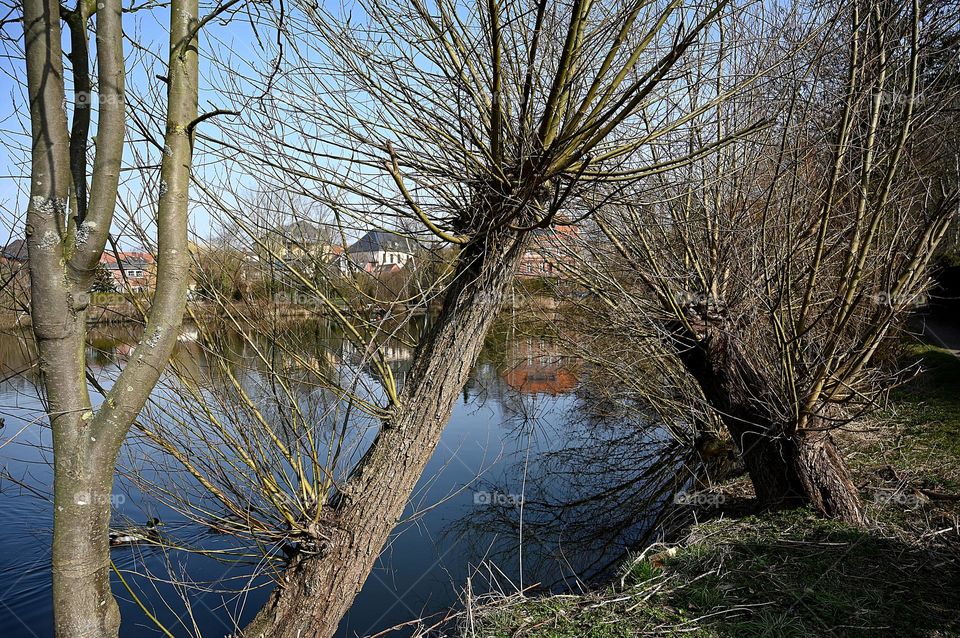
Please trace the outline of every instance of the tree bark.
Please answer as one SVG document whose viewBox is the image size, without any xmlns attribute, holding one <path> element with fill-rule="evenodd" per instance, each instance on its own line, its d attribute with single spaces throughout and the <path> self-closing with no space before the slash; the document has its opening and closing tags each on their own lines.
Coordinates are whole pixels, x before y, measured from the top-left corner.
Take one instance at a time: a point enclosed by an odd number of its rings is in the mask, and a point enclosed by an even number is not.
<svg viewBox="0 0 960 638">
<path fill-rule="evenodd" d="M 771 509 L 810 506 L 827 516 L 861 526 L 866 524 L 866 515 L 858 492 L 850 477 L 846 464 L 836 447 L 828 428 L 821 419 L 812 419 L 805 430 L 798 431 L 793 425 L 774 418 L 768 402 L 776 390 L 750 362 L 733 331 L 717 325 L 707 325 L 693 335 L 684 328 L 674 326 L 680 360 L 698 383 L 707 401 L 720 415 L 732 437 L 749 474 L 760 506 Z"/>
<path fill-rule="evenodd" d="M 52 434 L 54 458 L 54 525 L 52 551 L 52 586 L 55 633 L 58 638 L 102 638 L 119 635 L 120 613 L 111 593 L 108 537 L 115 463 L 122 441 L 162 372 L 175 345 L 185 303 L 190 263 L 187 240 L 187 195 L 192 154 L 191 125 L 196 118 L 198 70 L 196 44 L 197 0 L 174 0 L 171 5 L 170 81 L 166 143 L 161 169 L 162 190 L 158 206 L 158 284 L 143 338 L 99 407 L 92 409 L 85 373 L 86 316 L 93 273 L 103 251 L 115 210 L 125 128 L 122 8 L 120 0 L 104 0 L 97 5 L 98 122 L 90 201 L 81 206 L 75 199 L 85 194 L 82 185 L 71 186 L 72 179 L 85 180 L 84 149 L 83 122 L 71 148 L 66 119 L 59 5 L 55 0 L 26 0 L 23 12 L 27 78 L 32 124 L 31 189 L 26 228 L 31 282 L 31 311 Z M 84 219 L 66 217 L 70 201 L 78 215 L 85 210 Z M 85 18 L 71 21 L 74 30 L 86 30 Z M 85 67 L 88 61 L 75 57 L 74 64 Z M 75 41 L 87 35 L 74 31 Z M 79 119 L 89 117 L 82 108 Z"/>
<path fill-rule="evenodd" d="M 500 229 L 462 248 L 454 278 L 440 314 L 419 348 L 402 390 L 398 406 L 335 499 L 331 536 L 320 555 L 298 556 L 293 559 L 264 607 L 242 633 L 248 638 L 294 638 L 331 636 L 367 578 L 432 454 L 482 348 L 484 339 L 509 287 L 524 247 L 521 234 Z"/>
<path fill-rule="evenodd" d="M 793 472 L 801 484 L 801 489 L 809 505 L 828 516 L 860 526 L 866 525 L 868 521 L 858 490 L 853 482 L 846 464 L 827 429 L 815 432 L 809 429 L 795 434 L 791 437 L 791 450 L 790 461 L 793 467 Z"/>
</svg>

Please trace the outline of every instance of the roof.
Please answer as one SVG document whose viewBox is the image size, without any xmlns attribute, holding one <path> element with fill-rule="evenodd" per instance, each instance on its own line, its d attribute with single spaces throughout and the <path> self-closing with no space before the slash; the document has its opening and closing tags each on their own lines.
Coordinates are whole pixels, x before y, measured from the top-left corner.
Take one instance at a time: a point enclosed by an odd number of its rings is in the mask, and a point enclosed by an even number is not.
<svg viewBox="0 0 960 638">
<path fill-rule="evenodd" d="M 121 252 L 117 253 L 109 252 L 104 252 L 101 257 L 100 261 L 107 269 L 119 269 L 117 255 L 126 268 L 143 268 L 154 263 L 153 255 L 147 252 Z"/>
<path fill-rule="evenodd" d="M 370 231 L 353 244 L 346 249 L 348 254 L 383 251 L 404 252 L 408 254 L 413 254 L 418 244 L 410 238 L 385 231 Z"/>
<path fill-rule="evenodd" d="M 307 220 L 298 220 L 287 224 L 276 232 L 290 242 L 303 243 L 317 243 L 325 240 L 324 232 L 321 227 Z"/>
<path fill-rule="evenodd" d="M 523 394 L 550 394 L 554 396 L 572 391 L 578 384 L 577 376 L 565 368 L 550 366 L 525 365 L 514 368 L 504 375 L 506 383 L 515 390 Z"/>
<path fill-rule="evenodd" d="M 559 224 L 557 225 L 535 229 L 532 234 L 536 241 L 546 239 L 556 241 L 565 241 L 574 240 L 578 238 L 580 234 L 580 230 L 577 226 L 566 224 Z"/>
<path fill-rule="evenodd" d="M 20 261 L 26 261 L 28 257 L 28 250 L 26 242 L 21 239 L 17 239 L 6 244 L 0 251 L 0 257 L 11 260 Z"/>
</svg>

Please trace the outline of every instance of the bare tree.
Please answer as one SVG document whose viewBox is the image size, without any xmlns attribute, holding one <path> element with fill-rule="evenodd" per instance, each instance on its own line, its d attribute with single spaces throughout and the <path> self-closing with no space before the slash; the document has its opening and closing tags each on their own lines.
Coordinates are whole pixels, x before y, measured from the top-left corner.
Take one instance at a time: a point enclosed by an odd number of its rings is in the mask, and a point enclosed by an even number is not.
<svg viewBox="0 0 960 638">
<path fill-rule="evenodd" d="M 53 598 L 57 637 L 116 637 L 121 619 L 111 592 L 108 535 L 114 466 L 121 443 L 165 366 L 176 341 L 184 307 L 191 263 L 187 243 L 187 209 L 192 147 L 198 95 L 197 36 L 200 26 L 197 0 L 173 0 L 171 7 L 166 124 L 157 215 L 158 283 L 145 332 L 128 365 L 97 407 L 91 403 L 85 372 L 86 313 L 94 272 L 108 239 L 116 207 L 126 125 L 124 40 L 121 0 L 79 1 L 74 9 L 64 9 L 56 0 L 29 0 L 23 4 L 24 43 L 32 132 L 30 195 L 25 228 L 29 251 L 32 326 L 38 345 L 54 452 L 54 532 L 52 554 Z M 68 131 L 61 25 L 62 21 L 70 30 L 73 100 L 72 126 Z M 90 77 L 89 22 L 96 15 L 97 80 Z M 91 172 L 88 162 L 89 131 L 94 97 L 98 106 L 94 157 Z"/>
<path fill-rule="evenodd" d="M 593 244 L 594 259 L 579 270 L 583 281 L 608 301 L 607 324 L 667 350 L 697 383 L 703 398 L 724 420 L 748 469 L 760 504 L 771 507 L 809 504 L 825 514 L 862 524 L 865 510 L 831 433 L 877 404 L 877 393 L 893 380 L 879 369 L 878 354 L 895 339 L 911 309 L 921 302 L 928 283 L 927 266 L 957 209 L 957 148 L 933 143 L 941 105 L 951 103 L 950 91 L 920 96 L 919 68 L 935 54 L 946 21 L 916 2 L 909 6 L 853 1 L 843 4 L 829 29 L 799 48 L 788 73 L 725 104 L 691 131 L 688 144 L 703 147 L 749 118 L 772 122 L 763 134 L 730 146 L 674 175 L 637 185 L 612 197 L 596 217 L 601 244 Z M 761 63 L 739 48 L 726 58 L 749 73 Z M 730 48 L 737 42 L 736 32 L 727 33 Z M 797 46 L 784 39 L 785 50 Z"/>
<path fill-rule="evenodd" d="M 689 51 L 698 50 L 697 63 L 708 63 L 716 49 L 713 25 L 727 3 L 633 2 L 600 3 L 440 2 L 370 0 L 355 21 L 334 18 L 318 8 L 277 14 L 285 54 L 258 79 L 236 79 L 222 94 L 237 96 L 242 122 L 215 135 L 197 135 L 207 152 L 221 154 L 223 183 L 196 180 L 208 208 L 225 217 L 316 300 L 317 311 L 338 322 L 345 346 L 357 354 L 367 375 L 348 374 L 305 352 L 270 318 L 271 346 L 252 351 L 266 371 L 256 379 L 238 376 L 224 360 L 217 367 L 227 389 L 222 407 L 214 407 L 183 371 L 180 407 L 201 418 L 143 419 L 144 432 L 153 443 L 178 459 L 203 491 L 220 503 L 219 526 L 234 534 L 251 536 L 286 554 L 269 601 L 243 633 L 249 636 L 332 635 L 374 564 L 437 443 L 511 283 L 531 232 L 579 214 L 570 204 L 609 185 L 664 172 L 713 150 L 698 147 L 658 157 L 651 149 L 729 96 L 726 91 L 680 104 L 677 95 L 688 92 Z M 295 264 L 278 259 L 278 251 L 244 214 L 249 196 L 236 187 L 244 173 L 255 175 L 261 188 L 320 201 L 345 234 L 372 227 L 429 237 L 456 252 L 448 276 L 415 297 L 442 299 L 442 307 L 423 333 L 406 337 L 387 321 L 372 320 L 336 289 L 350 282 L 317 282 Z M 358 460 L 341 473 L 343 432 L 357 423 L 351 412 L 365 415 L 375 429 Z M 329 393 L 326 406 L 310 418 L 292 397 L 291 386 L 305 383 Z M 400 334 L 414 347 L 409 365 L 399 375 L 384 337 Z M 240 327 L 263 326 L 218 300 L 226 321 Z M 736 129 L 716 142 L 721 145 L 744 133 Z M 278 341 L 289 358 L 273 358 Z"/>
</svg>

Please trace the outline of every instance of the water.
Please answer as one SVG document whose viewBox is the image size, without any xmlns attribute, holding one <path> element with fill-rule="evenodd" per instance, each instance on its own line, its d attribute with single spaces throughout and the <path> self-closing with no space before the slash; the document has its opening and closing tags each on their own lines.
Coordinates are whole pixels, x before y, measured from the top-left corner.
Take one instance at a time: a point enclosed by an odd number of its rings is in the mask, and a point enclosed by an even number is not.
<svg viewBox="0 0 960 638">
<path fill-rule="evenodd" d="M 598 417 L 584 390 L 588 374 L 547 339 L 503 330 L 490 340 L 395 533 L 340 628 L 339 636 L 366 636 L 423 617 L 427 626 L 440 621 L 467 588 L 474 594 L 544 589 L 573 590 L 616 567 L 626 549 L 642 545 L 671 511 L 672 494 L 689 480 L 679 468 L 683 455 L 659 428 L 627 426 L 615 408 Z M 53 636 L 49 582 L 49 542 L 52 517 L 48 497 L 51 480 L 49 442 L 32 369 L 32 345 L 27 335 L 14 332 L 1 335 L 0 417 L 4 418 L 0 464 L 7 470 L 0 492 L 0 636 Z M 123 637 L 162 635 L 139 605 L 143 604 L 175 636 L 227 636 L 250 619 L 269 594 L 269 578 L 250 579 L 258 556 L 240 560 L 228 553 L 210 556 L 179 549 L 139 546 L 113 549 L 112 557 L 127 586 L 114 577 L 114 591 L 121 605 Z M 158 515 L 167 545 L 208 550 L 236 550 L 238 542 L 184 516 L 141 485 L 144 479 L 160 482 L 176 474 L 176 464 L 132 440 L 120 457 L 125 474 L 116 480 L 116 519 L 141 522 Z M 137 335 L 134 329 L 115 328 L 94 330 L 87 361 L 95 375 L 107 384 Z M 197 344 L 196 329 L 186 328 L 176 359 L 183 368 L 203 369 L 210 358 Z M 410 355 L 409 349 L 395 342 L 388 357 L 392 371 L 401 379 Z M 340 342 L 336 368 L 364 367 Z M 329 344 L 337 339 L 322 328 L 309 333 Z M 370 438 L 361 430 L 355 436 L 355 450 Z M 155 392 L 158 405 L 166 402 L 162 387 Z M 409 634 L 409 626 L 391 635 Z"/>
</svg>

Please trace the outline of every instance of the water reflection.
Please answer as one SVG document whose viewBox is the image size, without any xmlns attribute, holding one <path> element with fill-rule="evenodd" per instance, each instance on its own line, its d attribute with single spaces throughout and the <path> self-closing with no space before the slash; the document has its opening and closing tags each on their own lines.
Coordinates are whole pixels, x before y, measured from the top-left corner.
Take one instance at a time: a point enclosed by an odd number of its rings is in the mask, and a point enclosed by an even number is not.
<svg viewBox="0 0 960 638">
<path fill-rule="evenodd" d="M 628 548 L 643 544 L 672 521 L 672 495 L 693 481 L 698 469 L 658 425 L 598 417 L 582 390 L 591 383 L 589 370 L 546 336 L 523 334 L 508 328 L 494 331 L 396 532 L 341 627 L 341 636 L 366 635 L 454 605 L 469 578 L 478 594 L 485 586 L 476 576 L 481 566 L 498 575 L 497 587 L 570 587 L 608 571 Z M 332 386 L 354 387 L 359 395 L 377 400 L 379 383 L 371 357 L 377 354 L 402 384 L 426 318 L 401 332 L 387 330 L 373 348 L 358 348 L 333 326 L 323 321 L 290 322 L 247 334 L 226 326 L 184 326 L 174 356 L 174 374 L 165 375 L 144 415 L 144 421 L 179 434 L 184 449 L 194 453 L 212 441 L 224 456 L 210 460 L 211 473 L 235 452 L 227 439 L 199 441 L 176 424 L 213 417 L 232 419 L 228 433 L 250 437 L 264 432 L 242 406 L 244 392 L 252 398 L 272 430 L 291 450 L 302 444 L 302 434 L 309 430 L 313 446 L 331 449 L 327 462 L 341 474 L 349 470 L 370 441 L 370 422 L 355 412 L 347 414 Z M 120 462 L 126 474 L 117 481 L 117 518 L 140 523 L 156 514 L 164 521 L 163 537 L 171 546 L 206 550 L 206 556 L 170 548 L 136 547 L 117 551 L 113 557 L 143 601 L 177 635 L 191 634 L 194 620 L 202 635 L 226 635 L 247 621 L 267 596 L 269 579 L 247 580 L 262 565 L 258 548 L 218 533 L 196 515 L 227 516 L 182 466 L 138 434 L 126 444 Z M 21 583 L 2 596 L 0 632 L 8 636 L 51 636 L 48 572 L 50 511 L 47 502 L 6 487 L 0 494 L 1 530 L 8 540 L 0 550 L 0 580 Z M 16 430 L 43 415 L 36 391 L 36 352 L 28 333 L 0 334 L 3 377 L 0 407 Z M 131 325 L 92 329 L 86 357 L 93 377 L 107 388 L 141 333 Z M 42 427 L 30 425 L 19 444 L 0 449 L 6 469 L 42 492 L 49 490 L 49 441 Z M 124 617 L 123 636 L 159 635 L 119 583 L 114 583 Z M 249 491 L 235 495 L 258 517 L 276 511 Z M 242 470 L 232 469 L 226 478 L 243 488 Z M 169 580 L 187 575 L 192 585 L 177 588 Z M 279 460 L 273 474 L 279 482 L 288 468 Z M 192 383 L 199 395 L 184 392 Z M 236 594 L 253 583 L 255 590 Z"/>
<path fill-rule="evenodd" d="M 516 574 L 517 584 L 537 584 L 546 589 L 559 590 L 609 575 L 609 571 L 620 564 L 628 551 L 649 544 L 681 522 L 681 512 L 674 506 L 675 495 L 692 487 L 700 470 L 688 447 L 678 444 L 666 430 L 651 423 L 598 424 L 582 418 L 574 408 L 562 422 L 524 422 L 518 435 L 524 440 L 524 452 L 496 475 L 489 475 L 481 482 L 481 495 L 502 495 L 501 498 L 477 498 L 475 507 L 448 529 L 447 534 L 476 539 L 472 546 L 484 549 L 469 557 L 475 565 L 487 560 L 498 565 L 498 571 Z M 493 535 L 499 539 L 493 546 L 482 542 Z"/>
<path fill-rule="evenodd" d="M 578 378 L 575 369 L 578 362 L 575 358 L 565 354 L 557 343 L 545 336 L 527 336 L 508 340 L 505 356 L 507 367 L 502 373 L 505 381 L 514 391 L 524 394 L 549 394 L 555 396 L 572 392 L 577 386 Z"/>
<path fill-rule="evenodd" d="M 7 383 L 18 383 L 29 382 L 33 377 L 34 372 L 33 368 L 36 361 L 36 348 L 32 336 L 27 332 L 16 330 L 14 331 L 0 331 L 0 383 L 0 389 L 5 388 Z"/>
</svg>

